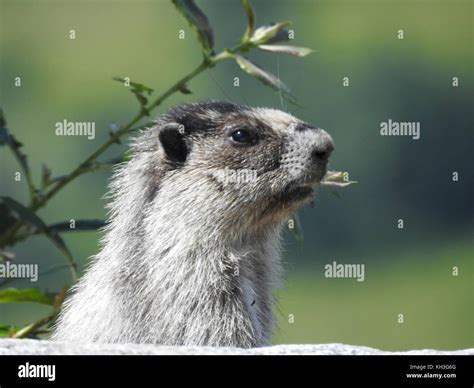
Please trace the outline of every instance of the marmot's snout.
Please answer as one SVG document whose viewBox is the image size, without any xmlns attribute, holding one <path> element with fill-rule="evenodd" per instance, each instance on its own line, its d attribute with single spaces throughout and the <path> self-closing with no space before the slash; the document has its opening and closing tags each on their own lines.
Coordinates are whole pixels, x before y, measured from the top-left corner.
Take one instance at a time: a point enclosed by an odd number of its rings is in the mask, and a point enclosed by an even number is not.
<svg viewBox="0 0 474 388">
<path fill-rule="evenodd" d="M 317 140 L 311 152 L 311 160 L 313 165 L 313 169 L 316 171 L 315 175 L 318 182 L 322 180 L 326 174 L 327 170 L 328 161 L 331 154 L 334 149 L 334 145 L 333 141 L 331 137 L 327 132 L 323 130 L 318 128 L 316 131 Z"/>
<path fill-rule="evenodd" d="M 328 161 L 331 154 L 334 149 L 334 144 L 329 134 L 325 131 L 321 129 L 317 129 L 317 134 L 321 139 L 311 152 L 311 156 L 313 163 L 318 164 L 327 164 Z"/>
<path fill-rule="evenodd" d="M 327 165 L 331 154 L 334 149 L 334 144 L 330 135 L 322 129 L 313 127 L 303 123 L 298 123 L 292 132 L 285 151 L 282 157 L 282 167 L 287 170 L 291 178 L 298 182 L 305 184 L 315 184 L 320 182 L 323 178 L 327 171 Z"/>
</svg>

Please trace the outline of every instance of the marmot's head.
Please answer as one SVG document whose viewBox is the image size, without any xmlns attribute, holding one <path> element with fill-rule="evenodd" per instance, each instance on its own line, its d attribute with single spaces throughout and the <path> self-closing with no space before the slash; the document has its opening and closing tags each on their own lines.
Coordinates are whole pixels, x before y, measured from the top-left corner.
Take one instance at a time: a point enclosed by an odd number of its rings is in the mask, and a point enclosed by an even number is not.
<svg viewBox="0 0 474 388">
<path fill-rule="evenodd" d="M 175 108 L 158 119 L 156 127 L 144 132 L 135 145 L 136 155 L 141 151 L 147 154 L 149 174 L 159 175 L 157 179 L 150 179 L 150 184 L 158 186 L 152 191 L 160 197 L 158 206 L 180 206 L 182 213 L 175 217 L 184 217 L 201 212 L 214 215 L 214 222 L 237 225 L 239 221 L 246 220 L 246 226 L 266 221 L 280 219 L 311 198 L 314 189 L 325 175 L 328 159 L 333 149 L 332 138 L 323 130 L 301 121 L 289 114 L 275 109 L 255 108 L 224 102 L 211 102 L 186 104 Z"/>
</svg>

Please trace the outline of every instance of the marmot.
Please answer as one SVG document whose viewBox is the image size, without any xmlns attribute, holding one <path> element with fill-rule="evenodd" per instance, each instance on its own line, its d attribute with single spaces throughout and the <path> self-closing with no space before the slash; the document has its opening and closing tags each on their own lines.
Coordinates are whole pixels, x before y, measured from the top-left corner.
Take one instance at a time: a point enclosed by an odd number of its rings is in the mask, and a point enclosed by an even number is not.
<svg viewBox="0 0 474 388">
<path fill-rule="evenodd" d="M 150 343 L 166 345 L 227 346 L 247 348 L 268 345 L 274 324 L 271 289 L 278 281 L 280 269 L 279 240 L 284 221 L 298 206 L 311 199 L 313 192 L 325 175 L 328 159 L 333 149 L 333 141 L 328 133 L 279 110 L 244 106 L 226 102 L 208 101 L 175 107 L 158 119 L 152 128 L 143 131 L 133 140 L 131 160 L 117 168 L 111 180 L 109 213 L 110 220 L 101 243 L 101 251 L 94 257 L 85 273 L 66 300 L 52 339 L 63 341 L 114 343 Z"/>
</svg>

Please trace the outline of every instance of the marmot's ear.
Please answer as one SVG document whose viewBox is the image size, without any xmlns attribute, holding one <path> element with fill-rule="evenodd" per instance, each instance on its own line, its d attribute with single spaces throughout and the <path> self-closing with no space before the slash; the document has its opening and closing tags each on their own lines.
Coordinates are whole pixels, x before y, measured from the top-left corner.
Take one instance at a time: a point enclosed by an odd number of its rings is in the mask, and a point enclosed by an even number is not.
<svg viewBox="0 0 474 388">
<path fill-rule="evenodd" d="M 170 161 L 177 163 L 184 163 L 187 157 L 189 151 L 184 138 L 184 126 L 180 124 L 176 123 L 170 123 L 164 125 L 159 131 L 159 139 L 162 145 L 166 155 Z"/>
</svg>

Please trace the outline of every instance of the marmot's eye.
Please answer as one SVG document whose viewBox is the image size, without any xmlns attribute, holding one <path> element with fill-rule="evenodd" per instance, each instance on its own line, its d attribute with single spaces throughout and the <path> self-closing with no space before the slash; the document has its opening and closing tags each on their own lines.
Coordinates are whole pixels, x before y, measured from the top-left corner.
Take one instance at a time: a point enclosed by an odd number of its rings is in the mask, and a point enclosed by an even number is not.
<svg viewBox="0 0 474 388">
<path fill-rule="evenodd" d="M 243 129 L 239 129 L 231 133 L 230 136 L 233 142 L 241 144 L 254 144 L 257 142 L 258 138 L 257 134 L 253 131 L 251 131 Z"/>
</svg>

